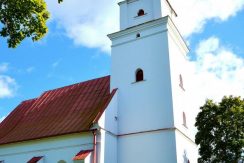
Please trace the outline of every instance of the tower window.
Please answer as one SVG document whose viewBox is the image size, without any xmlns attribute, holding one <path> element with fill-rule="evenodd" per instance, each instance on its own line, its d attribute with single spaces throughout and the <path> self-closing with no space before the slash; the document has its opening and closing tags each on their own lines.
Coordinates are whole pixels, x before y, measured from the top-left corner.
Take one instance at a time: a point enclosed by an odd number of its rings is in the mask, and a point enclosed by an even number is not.
<svg viewBox="0 0 244 163">
<path fill-rule="evenodd" d="M 137 69 L 136 74 L 136 82 L 139 82 L 144 80 L 144 76 L 143 71 L 142 69 Z"/>
<path fill-rule="evenodd" d="M 145 13 L 143 9 L 140 9 L 137 14 L 137 16 L 141 16 L 145 15 Z"/>
<path fill-rule="evenodd" d="M 184 125 L 187 129 L 187 125 L 185 112 L 183 112 L 183 127 Z"/>
</svg>

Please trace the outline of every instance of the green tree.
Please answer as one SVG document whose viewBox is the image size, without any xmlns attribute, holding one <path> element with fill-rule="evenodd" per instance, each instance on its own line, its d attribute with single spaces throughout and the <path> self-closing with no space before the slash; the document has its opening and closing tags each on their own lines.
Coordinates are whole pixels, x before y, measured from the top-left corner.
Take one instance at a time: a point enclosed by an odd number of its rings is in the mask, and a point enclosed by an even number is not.
<svg viewBox="0 0 244 163">
<path fill-rule="evenodd" d="M 37 41 L 44 37 L 48 30 L 46 23 L 49 17 L 49 13 L 47 10 L 46 4 L 44 0 L 0 0 L 0 36 L 6 38 L 7 40 L 8 45 L 10 48 L 14 48 L 18 46 L 25 38 L 30 37 L 33 41 Z M 58 0 L 59 4 L 63 0 Z"/>
<path fill-rule="evenodd" d="M 243 160 L 244 140 L 244 100 L 240 97 L 236 97 L 231 96 L 227 97 L 224 97 L 220 103 L 215 103 L 211 100 L 207 100 L 206 103 L 199 109 L 201 110 L 196 119 L 195 127 L 196 126 L 198 130 L 196 136 L 196 144 L 200 145 L 199 152 L 200 156 L 201 156 L 198 160 L 199 163 L 236 163 L 241 160 Z"/>
</svg>

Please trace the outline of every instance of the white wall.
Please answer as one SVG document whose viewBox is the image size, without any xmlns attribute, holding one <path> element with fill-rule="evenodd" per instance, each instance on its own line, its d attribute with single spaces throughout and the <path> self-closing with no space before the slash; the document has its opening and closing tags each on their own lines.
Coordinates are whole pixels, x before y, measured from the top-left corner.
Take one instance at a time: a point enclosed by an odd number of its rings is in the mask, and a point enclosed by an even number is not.
<svg viewBox="0 0 244 163">
<path fill-rule="evenodd" d="M 187 161 L 189 158 L 190 163 L 197 163 L 198 153 L 198 149 L 195 143 L 191 140 L 184 136 L 181 132 L 177 131 L 176 134 L 176 139 L 177 157 L 177 162 L 180 163 L 188 163 Z"/>
<path fill-rule="evenodd" d="M 118 88 L 118 131 L 119 135 L 127 134 L 144 131 L 155 130 L 165 128 L 170 128 L 174 127 L 170 72 L 168 43 L 167 24 L 168 18 L 166 17 L 159 20 L 152 22 L 110 35 L 109 35 L 112 40 L 112 62 L 111 85 L 111 89 Z M 175 136 L 173 130 L 165 130 L 167 131 L 157 132 L 137 134 L 126 136 L 119 136 L 118 141 L 118 163 L 133 163 L 137 162 L 144 163 L 153 162 L 151 163 L 176 162 L 176 153 Z M 138 68 L 141 68 L 144 72 L 145 81 L 135 83 L 135 73 Z M 136 38 L 137 33 L 141 34 L 141 38 Z"/>
<path fill-rule="evenodd" d="M 198 151 L 193 141 L 187 141 L 195 139 L 191 135 L 192 128 L 187 129 L 183 125 L 183 120 L 182 116 L 183 110 L 187 116 L 190 110 L 187 106 L 186 96 L 184 91 L 179 87 L 179 75 L 182 74 L 183 78 L 185 73 L 184 69 L 184 65 L 187 61 L 186 56 L 188 49 L 186 45 L 169 17 L 165 17 L 160 19 L 137 26 L 109 35 L 112 42 L 112 62 L 111 85 L 111 89 L 118 88 L 118 135 L 130 134 L 129 136 L 119 136 L 118 141 L 118 163 L 127 163 L 138 162 L 142 163 L 151 162 L 155 163 L 170 162 L 180 162 L 178 158 L 181 153 L 178 153 L 178 145 L 196 151 Z M 144 76 L 145 80 L 141 82 L 135 83 L 135 72 L 140 67 L 144 72 Z M 167 130 L 159 134 L 155 134 L 154 132 L 137 134 L 130 135 L 132 133 L 154 130 L 169 128 L 173 130 Z M 183 143 L 176 141 L 176 133 L 178 130 L 186 136 L 180 138 L 185 139 Z M 140 33 L 141 38 L 136 38 L 136 33 Z M 188 123 L 190 128 L 192 123 Z M 186 117 L 189 119 L 195 117 Z M 176 142 L 178 143 L 176 151 Z M 159 151 L 165 151 L 160 154 Z"/>
<path fill-rule="evenodd" d="M 169 29 L 169 35 L 168 39 L 169 45 L 170 69 L 172 88 L 172 93 L 174 116 L 174 123 L 175 127 L 176 127 L 183 132 L 194 141 L 194 128 L 195 118 L 193 114 L 192 113 L 192 109 L 195 109 L 189 107 L 191 102 L 194 98 L 188 93 L 190 88 L 192 87 L 186 87 L 191 83 L 195 81 L 190 81 L 187 77 L 189 76 L 188 67 L 189 62 L 187 58 L 187 53 L 189 52 L 187 48 L 180 35 L 175 31 L 173 25 L 172 21 L 168 27 Z M 187 126 L 186 128 L 183 124 L 183 112 L 184 112 L 186 116 L 186 120 Z M 182 76 L 183 82 L 183 90 L 180 86 L 180 75 Z"/>
<path fill-rule="evenodd" d="M 38 156 L 44 156 L 43 162 L 46 163 L 56 163 L 60 160 L 64 160 L 68 163 L 73 163 L 72 159 L 78 152 L 82 150 L 93 149 L 93 135 L 90 133 L 84 133 L 82 134 L 75 134 L 50 138 L 43 139 L 25 142 L 6 145 L 1 145 L 0 148 L 0 160 L 4 160 L 7 163 L 24 163 L 28 161 L 33 157 Z M 88 163 L 87 160 L 86 163 Z"/>
<path fill-rule="evenodd" d="M 169 37 L 168 38 L 169 45 L 170 67 L 172 90 L 174 118 L 174 126 L 177 128 L 176 133 L 176 138 L 177 158 L 177 162 L 182 163 L 188 163 L 187 160 L 189 159 L 191 163 L 197 163 L 198 151 L 197 146 L 194 141 L 195 140 L 194 136 L 194 128 L 195 118 L 192 113 L 192 109 L 195 109 L 189 107 L 189 103 L 197 97 L 192 97 L 188 92 L 191 87 L 186 87 L 190 84 L 187 84 L 195 81 L 189 81 L 188 76 L 189 76 L 188 67 L 189 62 L 187 58 L 187 54 L 189 51 L 180 35 L 176 30 L 174 26 L 173 22 L 169 21 L 168 30 Z M 186 126 L 183 125 L 183 111 L 186 116 Z M 180 75 L 182 75 L 183 83 L 183 90 L 180 86 Z"/>
<path fill-rule="evenodd" d="M 118 124 L 119 122 L 118 130 L 119 134 L 164 128 L 173 127 L 173 113 L 172 106 L 169 61 L 166 23 L 167 17 L 150 24 L 146 24 L 138 27 L 117 33 L 111 36 L 112 40 L 112 62 L 111 85 L 111 89 L 118 88 Z M 138 68 L 140 68 L 144 70 L 145 81 L 135 83 L 135 73 Z M 141 35 L 140 39 L 135 37 L 138 31 Z"/>
<path fill-rule="evenodd" d="M 98 149 L 99 163 L 117 163 L 117 136 L 116 136 L 118 133 L 118 119 L 117 121 L 118 113 L 118 103 L 117 99 L 118 91 L 117 91 L 110 102 L 108 106 L 101 117 L 98 122 L 98 125 L 101 127 L 98 142 Z"/>
<path fill-rule="evenodd" d="M 176 158 L 176 154 L 175 135 L 174 131 L 160 131 L 158 132 L 148 133 L 119 137 L 118 146 L 118 151 L 119 155 L 118 159 L 118 163 L 175 163 L 177 162 Z"/>
</svg>

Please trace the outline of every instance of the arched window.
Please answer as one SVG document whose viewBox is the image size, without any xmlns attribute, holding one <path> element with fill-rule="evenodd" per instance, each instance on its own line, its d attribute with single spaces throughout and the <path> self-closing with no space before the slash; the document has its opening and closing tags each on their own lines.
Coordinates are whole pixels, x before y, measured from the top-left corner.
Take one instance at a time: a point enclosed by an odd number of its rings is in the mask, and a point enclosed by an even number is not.
<svg viewBox="0 0 244 163">
<path fill-rule="evenodd" d="M 144 80 L 144 76 L 143 71 L 142 69 L 137 69 L 136 74 L 136 82 L 143 81 Z"/>
<path fill-rule="evenodd" d="M 183 113 L 183 124 L 186 128 L 187 127 L 186 116 L 184 111 Z"/>
<path fill-rule="evenodd" d="M 146 14 L 145 13 L 143 9 L 140 9 L 137 14 L 138 16 L 142 16 Z"/>
</svg>

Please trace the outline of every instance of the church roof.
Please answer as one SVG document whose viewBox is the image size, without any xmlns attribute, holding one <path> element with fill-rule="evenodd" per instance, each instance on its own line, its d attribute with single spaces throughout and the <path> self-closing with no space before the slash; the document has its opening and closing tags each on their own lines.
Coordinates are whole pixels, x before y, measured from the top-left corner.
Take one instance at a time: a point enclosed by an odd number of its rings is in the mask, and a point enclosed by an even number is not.
<svg viewBox="0 0 244 163">
<path fill-rule="evenodd" d="M 104 77 L 76 84 L 56 89 L 44 92 L 41 96 L 35 99 L 25 101 L 18 105 L 2 123 L 0 123 L 0 144 L 5 144 L 37 139 L 68 134 L 84 132 L 89 131 L 91 126 L 95 122 L 97 122 L 100 117 L 112 98 L 116 90 L 113 90 L 110 94 L 110 76 Z"/>
</svg>

